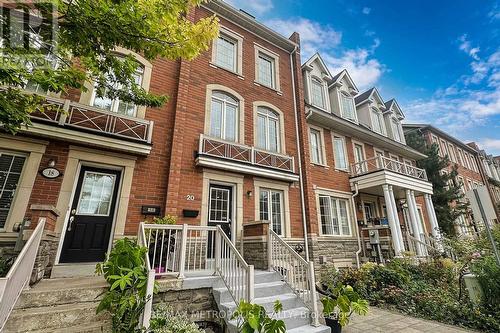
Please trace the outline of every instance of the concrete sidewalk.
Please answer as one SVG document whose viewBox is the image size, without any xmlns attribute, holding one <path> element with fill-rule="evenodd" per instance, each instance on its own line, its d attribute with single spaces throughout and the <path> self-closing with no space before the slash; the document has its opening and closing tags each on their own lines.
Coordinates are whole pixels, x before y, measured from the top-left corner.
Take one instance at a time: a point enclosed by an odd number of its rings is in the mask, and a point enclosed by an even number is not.
<svg viewBox="0 0 500 333">
<path fill-rule="evenodd" d="M 354 315 L 349 325 L 342 329 L 342 333 L 376 332 L 381 332 L 388 333 L 392 332 L 409 333 L 416 333 L 431 332 L 440 333 L 463 332 L 477 332 L 472 330 L 468 330 L 432 321 L 412 317 L 387 310 L 382 309 L 375 307 L 370 307 L 368 315 L 364 316 L 358 316 Z"/>
</svg>

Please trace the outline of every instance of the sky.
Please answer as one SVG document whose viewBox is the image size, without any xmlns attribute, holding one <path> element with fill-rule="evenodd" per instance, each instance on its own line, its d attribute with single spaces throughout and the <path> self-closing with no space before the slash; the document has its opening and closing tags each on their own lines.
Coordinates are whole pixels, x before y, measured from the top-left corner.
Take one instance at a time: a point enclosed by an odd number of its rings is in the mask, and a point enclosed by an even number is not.
<svg viewBox="0 0 500 333">
<path fill-rule="evenodd" d="M 466 142 L 475 141 L 490 154 L 500 155 L 500 0 L 397 0 L 340 0 L 318 1 L 280 0 L 225 0 L 236 7 L 243 9 L 253 15 L 260 21 L 287 37 L 294 31 L 300 32 L 302 47 L 301 54 L 303 63 L 316 52 L 320 53 L 333 75 L 346 68 L 350 73 L 361 92 L 375 85 L 385 101 L 395 97 L 406 116 L 406 123 L 426 123 L 431 124 Z"/>
</svg>

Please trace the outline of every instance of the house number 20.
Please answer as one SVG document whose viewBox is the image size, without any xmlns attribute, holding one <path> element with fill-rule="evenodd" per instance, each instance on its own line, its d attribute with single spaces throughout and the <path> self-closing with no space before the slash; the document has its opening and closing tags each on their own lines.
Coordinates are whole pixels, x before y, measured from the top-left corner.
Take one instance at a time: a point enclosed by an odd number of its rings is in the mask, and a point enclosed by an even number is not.
<svg viewBox="0 0 500 333">
<path fill-rule="evenodd" d="M 195 197 L 194 195 L 189 194 L 187 195 L 186 196 L 186 200 L 189 201 L 194 201 Z"/>
</svg>

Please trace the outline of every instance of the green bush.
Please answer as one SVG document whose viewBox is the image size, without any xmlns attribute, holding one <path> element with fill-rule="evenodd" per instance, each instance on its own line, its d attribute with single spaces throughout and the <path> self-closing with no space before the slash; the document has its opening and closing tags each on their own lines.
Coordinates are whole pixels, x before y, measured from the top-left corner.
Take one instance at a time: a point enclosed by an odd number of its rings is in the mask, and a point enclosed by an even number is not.
<svg viewBox="0 0 500 333">
<path fill-rule="evenodd" d="M 150 326 L 150 331 L 156 333 L 204 333 L 205 331 L 199 328 L 198 325 L 190 320 L 185 313 L 180 313 L 173 311 L 172 307 L 168 306 L 164 304 L 161 304 L 155 307 L 151 317 Z"/>
</svg>

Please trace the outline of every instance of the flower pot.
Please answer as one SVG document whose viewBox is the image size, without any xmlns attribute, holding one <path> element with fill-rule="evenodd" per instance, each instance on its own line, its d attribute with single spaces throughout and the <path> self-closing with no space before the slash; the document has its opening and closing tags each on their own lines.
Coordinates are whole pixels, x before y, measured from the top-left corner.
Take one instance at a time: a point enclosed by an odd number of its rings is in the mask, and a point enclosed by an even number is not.
<svg viewBox="0 0 500 333">
<path fill-rule="evenodd" d="M 337 319 L 329 318 L 330 317 L 325 317 L 326 326 L 330 327 L 331 329 L 331 333 L 341 333 L 342 329 L 342 327 Z"/>
</svg>

